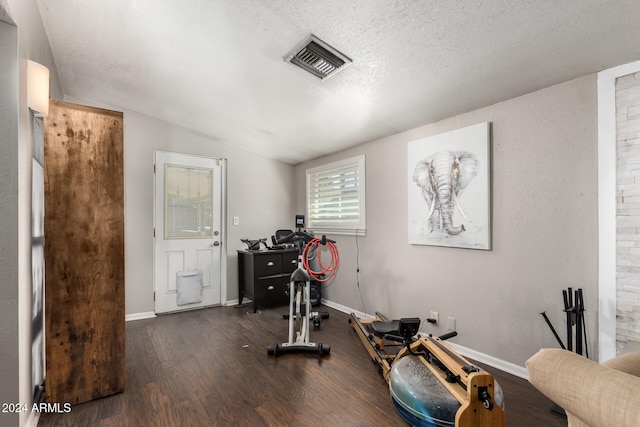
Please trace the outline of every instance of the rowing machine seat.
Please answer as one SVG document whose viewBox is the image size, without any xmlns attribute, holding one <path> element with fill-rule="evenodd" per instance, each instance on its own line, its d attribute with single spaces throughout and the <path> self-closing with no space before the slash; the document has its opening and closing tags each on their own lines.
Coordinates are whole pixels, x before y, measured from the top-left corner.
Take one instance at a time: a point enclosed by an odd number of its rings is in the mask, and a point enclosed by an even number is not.
<svg viewBox="0 0 640 427">
<path fill-rule="evenodd" d="M 371 323 L 371 330 L 373 334 L 377 337 L 382 338 L 386 335 L 391 334 L 399 334 L 400 322 L 399 320 L 386 321 L 380 321 L 376 320 Z"/>
<path fill-rule="evenodd" d="M 407 340 L 417 334 L 420 326 L 420 318 L 402 318 L 398 320 L 386 321 L 373 321 L 371 324 L 371 329 L 374 335 L 379 338 L 385 338 L 396 337 L 396 340 L 401 341 L 403 339 Z"/>
</svg>

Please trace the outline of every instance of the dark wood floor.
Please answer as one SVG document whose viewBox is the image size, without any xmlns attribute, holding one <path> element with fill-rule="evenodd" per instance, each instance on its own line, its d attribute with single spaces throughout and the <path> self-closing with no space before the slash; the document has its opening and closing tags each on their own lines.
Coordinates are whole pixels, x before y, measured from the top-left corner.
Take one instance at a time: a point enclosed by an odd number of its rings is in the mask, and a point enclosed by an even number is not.
<svg viewBox="0 0 640 427">
<path fill-rule="evenodd" d="M 311 341 L 331 345 L 331 354 L 322 358 L 314 354 L 286 354 L 276 358 L 267 355 L 266 347 L 286 340 L 288 324 L 281 316 L 286 308 L 267 309 L 258 314 L 248 314 L 248 308 L 218 307 L 129 322 L 126 327 L 126 357 L 127 375 L 125 392 L 72 407 L 71 413 L 62 414 L 42 414 L 38 426 L 354 426 L 407 426 L 393 408 L 388 389 L 348 321 L 348 315 L 328 308 L 318 308 L 330 312 L 330 318 L 322 322 L 320 330 L 312 331 Z M 566 426 L 566 419 L 551 412 L 552 403 L 536 391 L 525 380 L 488 368 L 502 387 L 505 395 L 508 426 Z"/>
</svg>

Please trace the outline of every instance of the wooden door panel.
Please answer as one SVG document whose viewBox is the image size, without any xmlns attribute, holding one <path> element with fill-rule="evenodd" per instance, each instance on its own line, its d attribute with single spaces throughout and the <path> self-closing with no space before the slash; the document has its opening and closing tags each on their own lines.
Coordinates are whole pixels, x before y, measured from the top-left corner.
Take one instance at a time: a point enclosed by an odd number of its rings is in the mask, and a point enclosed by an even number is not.
<svg viewBox="0 0 640 427">
<path fill-rule="evenodd" d="M 50 114 L 45 121 L 45 234 L 45 300 L 46 364 L 45 391 L 48 402 L 79 403 L 123 391 L 125 380 L 124 268 L 124 192 L 123 169 L 123 113 L 51 100 Z"/>
</svg>

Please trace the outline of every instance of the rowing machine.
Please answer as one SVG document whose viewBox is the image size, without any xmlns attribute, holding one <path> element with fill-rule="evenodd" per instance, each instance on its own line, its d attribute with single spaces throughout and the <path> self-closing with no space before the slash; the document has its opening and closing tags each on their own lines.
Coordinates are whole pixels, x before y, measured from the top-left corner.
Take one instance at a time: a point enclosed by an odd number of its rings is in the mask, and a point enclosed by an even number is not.
<svg viewBox="0 0 640 427">
<path fill-rule="evenodd" d="M 441 337 L 419 336 L 420 318 L 405 318 L 390 321 L 378 312 L 375 319 L 361 319 L 352 313 L 349 321 L 359 337 L 390 388 L 392 400 L 398 412 L 406 421 L 415 426 L 452 425 L 459 427 L 506 427 L 502 390 L 490 374 L 476 367 L 443 341 L 457 335 L 455 331 Z M 398 342 L 402 346 L 398 352 L 389 351 L 392 346 L 398 347 Z"/>
</svg>

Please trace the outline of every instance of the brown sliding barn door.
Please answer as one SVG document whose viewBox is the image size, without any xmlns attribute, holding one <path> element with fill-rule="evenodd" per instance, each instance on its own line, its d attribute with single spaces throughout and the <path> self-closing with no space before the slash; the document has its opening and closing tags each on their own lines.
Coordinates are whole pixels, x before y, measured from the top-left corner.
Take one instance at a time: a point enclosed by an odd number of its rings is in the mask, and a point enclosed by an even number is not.
<svg viewBox="0 0 640 427">
<path fill-rule="evenodd" d="M 46 362 L 45 392 L 47 401 L 53 403 L 80 403 L 123 391 L 125 382 L 124 263 L 123 126 L 123 113 L 52 100 L 44 131 L 45 216 L 44 223 L 45 249 L 45 306 Z"/>
</svg>

